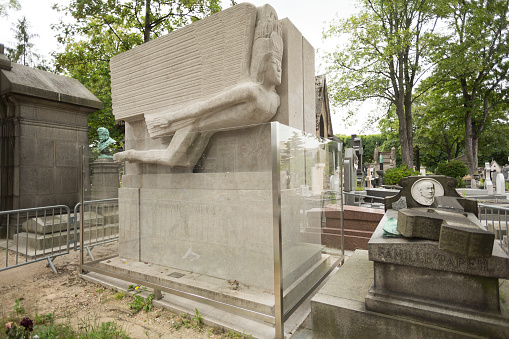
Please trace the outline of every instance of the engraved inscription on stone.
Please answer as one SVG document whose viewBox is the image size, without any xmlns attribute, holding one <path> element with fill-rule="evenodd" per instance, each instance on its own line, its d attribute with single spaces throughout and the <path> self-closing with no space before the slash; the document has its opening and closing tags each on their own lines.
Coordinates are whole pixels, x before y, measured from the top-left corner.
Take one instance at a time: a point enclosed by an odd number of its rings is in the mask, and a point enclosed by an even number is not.
<svg viewBox="0 0 509 339">
<path fill-rule="evenodd" d="M 490 272 L 494 269 L 490 269 L 488 259 L 484 258 L 472 258 L 451 254 L 435 253 L 428 251 L 424 251 L 422 252 L 417 249 L 406 249 L 386 247 L 377 249 L 378 253 L 375 254 L 376 257 L 388 262 L 400 262 L 410 264 L 419 264 L 430 267 L 434 267 L 442 269 L 446 269 L 466 271 L 470 270 L 475 271 Z"/>
</svg>

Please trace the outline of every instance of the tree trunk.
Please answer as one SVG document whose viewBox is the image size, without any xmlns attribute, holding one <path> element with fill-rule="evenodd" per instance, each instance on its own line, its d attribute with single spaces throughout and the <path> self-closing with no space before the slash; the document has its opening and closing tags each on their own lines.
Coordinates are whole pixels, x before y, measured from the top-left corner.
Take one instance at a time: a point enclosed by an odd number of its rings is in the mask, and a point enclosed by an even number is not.
<svg viewBox="0 0 509 339">
<path fill-rule="evenodd" d="M 472 147 L 473 165 L 474 173 L 477 173 L 478 167 L 478 143 L 479 139 L 478 137 L 474 137 L 472 140 Z M 489 161 L 491 160 L 489 159 L 485 159 Z"/>
<path fill-rule="evenodd" d="M 416 170 L 419 171 L 420 171 L 420 166 L 421 168 L 420 161 L 420 151 L 419 146 L 416 146 L 415 151 L 416 166 Z"/>
<path fill-rule="evenodd" d="M 150 35 L 151 31 L 150 22 L 150 6 L 151 0 L 146 0 L 145 7 L 145 13 L 144 32 L 144 43 L 150 41 Z"/>
<path fill-rule="evenodd" d="M 404 98 L 401 103 L 398 103 L 397 108 L 398 115 L 401 149 L 402 163 L 407 165 L 407 168 L 413 168 L 413 137 L 411 104 L 411 92 L 405 93 Z"/>
<path fill-rule="evenodd" d="M 472 120 L 470 112 L 465 113 L 465 153 L 467 161 L 468 167 L 468 173 L 471 175 L 475 174 L 477 170 L 477 159 L 474 160 L 473 134 L 472 125 Z"/>
</svg>

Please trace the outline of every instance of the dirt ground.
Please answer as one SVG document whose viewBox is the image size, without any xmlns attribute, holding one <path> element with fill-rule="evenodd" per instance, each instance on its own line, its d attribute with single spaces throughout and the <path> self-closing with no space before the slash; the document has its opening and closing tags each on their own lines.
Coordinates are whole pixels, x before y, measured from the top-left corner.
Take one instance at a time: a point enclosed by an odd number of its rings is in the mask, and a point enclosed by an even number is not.
<svg viewBox="0 0 509 339">
<path fill-rule="evenodd" d="M 120 326 L 133 338 L 224 338 L 225 334 L 217 333 L 217 329 L 205 326 L 201 329 L 192 327 L 188 329 L 183 326 L 179 329 L 171 328 L 172 324 L 179 321 L 180 315 L 172 313 L 167 310 L 155 307 L 148 313 L 143 310 L 136 314 L 132 313 L 128 305 L 132 301 L 132 297 L 126 295 L 119 299 L 119 293 L 86 281 L 78 277 L 79 252 L 71 250 L 69 254 L 57 257 L 53 262 L 58 274 L 55 275 L 45 260 L 18 267 L 0 272 L 0 318 L 6 318 L 14 309 L 16 299 L 21 299 L 20 304 L 25 310 L 27 315 L 34 317 L 35 313 L 41 316 L 52 312 L 56 323 L 68 323 L 75 327 L 87 324 L 92 325 L 110 321 L 114 321 Z M 4 249 L 0 249 L 0 267 L 5 267 L 6 254 Z M 11 266 L 14 257 L 10 251 L 9 260 Z M 22 262 L 24 258 L 20 256 L 18 260 Z"/>
</svg>

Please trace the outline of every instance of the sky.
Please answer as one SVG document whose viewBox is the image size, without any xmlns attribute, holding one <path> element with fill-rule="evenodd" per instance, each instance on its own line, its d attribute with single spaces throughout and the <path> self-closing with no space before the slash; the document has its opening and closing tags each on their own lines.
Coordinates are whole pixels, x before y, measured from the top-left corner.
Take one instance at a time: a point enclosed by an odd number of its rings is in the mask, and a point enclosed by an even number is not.
<svg viewBox="0 0 509 339">
<path fill-rule="evenodd" d="M 335 17 L 345 18 L 355 13 L 355 6 L 356 0 L 316 0 L 308 1 L 286 0 L 252 0 L 248 2 L 258 6 L 268 3 L 275 9 L 280 19 L 287 17 L 299 30 L 317 51 L 315 58 L 315 62 L 317 74 L 322 74 L 325 70 L 320 58 L 322 51 L 331 51 L 334 47 L 334 42 L 323 42 L 322 37 L 322 32 Z M 25 15 L 31 27 L 31 32 L 39 35 L 33 41 L 36 53 L 45 55 L 47 60 L 50 60 L 50 53 L 58 48 L 55 31 L 51 30 L 51 25 L 58 23 L 62 14 L 52 9 L 52 3 L 65 4 L 70 0 L 19 0 L 21 7 L 20 11 L 9 11 L 7 18 L 0 18 L 0 43 L 11 47 L 15 42 L 13 35 L 12 28 L 18 19 Z M 331 107 L 332 124 L 334 134 L 366 134 L 379 133 L 373 127 L 363 126 L 362 122 L 372 108 L 365 106 L 361 107 L 357 116 L 358 121 L 349 127 L 344 118 L 345 113 L 339 108 Z M 230 7 L 230 0 L 222 0 L 223 9 Z M 7 0 L 0 0 L 1 3 Z M 239 3 L 244 1 L 236 1 Z"/>
</svg>

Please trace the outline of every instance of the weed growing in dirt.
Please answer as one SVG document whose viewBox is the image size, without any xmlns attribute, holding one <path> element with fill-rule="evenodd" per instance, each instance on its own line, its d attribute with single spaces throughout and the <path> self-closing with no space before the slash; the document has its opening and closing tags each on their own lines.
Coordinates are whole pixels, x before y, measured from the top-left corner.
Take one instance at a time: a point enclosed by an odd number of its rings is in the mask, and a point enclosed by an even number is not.
<svg viewBox="0 0 509 339">
<path fill-rule="evenodd" d="M 127 303 L 134 315 L 135 314 L 142 310 L 145 310 L 145 312 L 149 312 L 153 309 L 152 301 L 155 297 L 155 294 L 150 294 L 145 298 L 139 294 L 147 290 L 147 289 L 138 285 L 129 285 L 128 290 L 136 292 L 133 296 L 133 302 Z"/>
<path fill-rule="evenodd" d="M 197 309 L 196 307 L 195 310 L 195 314 L 193 318 L 191 319 L 196 327 L 201 328 L 203 325 L 203 321 L 202 316 Z"/>
<path fill-rule="evenodd" d="M 183 313 L 176 319 L 177 320 L 172 322 L 171 328 L 178 330 L 179 329 L 183 326 L 187 328 L 193 327 L 201 330 L 203 326 L 203 321 L 202 316 L 197 309 L 196 307 L 194 316 L 192 316 L 188 313 Z"/>
<path fill-rule="evenodd" d="M 252 335 L 249 335 L 244 332 L 241 333 L 234 330 L 230 330 L 226 333 L 224 329 L 216 327 L 213 327 L 207 330 L 209 338 L 214 336 L 214 335 L 222 337 L 220 338 L 237 339 L 253 339 Z"/>
<path fill-rule="evenodd" d="M 187 328 L 190 328 L 191 324 L 191 316 L 187 313 L 182 313 L 179 318 L 175 321 L 173 323 L 171 326 L 171 328 L 178 330 L 179 329 L 183 326 Z"/>
<path fill-rule="evenodd" d="M 226 334 L 225 338 L 246 339 L 251 339 L 253 338 L 252 335 L 248 335 L 244 332 L 241 333 L 233 330 L 229 330 Z"/>
<path fill-rule="evenodd" d="M 114 297 L 115 299 L 120 300 L 127 296 L 127 294 L 123 292 L 119 292 L 115 294 Z"/>
<path fill-rule="evenodd" d="M 25 310 L 20 304 L 21 299 L 17 299 L 13 308 L 16 313 L 11 312 L 10 317 L 1 317 L 0 323 L 5 325 L 5 331 L 0 331 L 0 339 L 6 338 L 27 339 L 31 338 L 48 339 L 52 338 L 71 339 L 77 338 L 90 339 L 108 338 L 117 339 L 130 339 L 129 335 L 120 327 L 114 322 L 109 322 L 91 325 L 89 321 L 79 325 L 77 331 L 73 330 L 70 324 L 54 324 L 54 315 L 50 313 L 43 315 L 35 314 L 34 321 L 28 316 L 23 316 L 23 320 L 20 316 L 25 314 Z"/>
<path fill-rule="evenodd" d="M 15 300 L 14 310 L 18 316 L 26 313 L 24 307 L 20 306 L 20 301 L 23 299 L 19 298 Z"/>
</svg>

